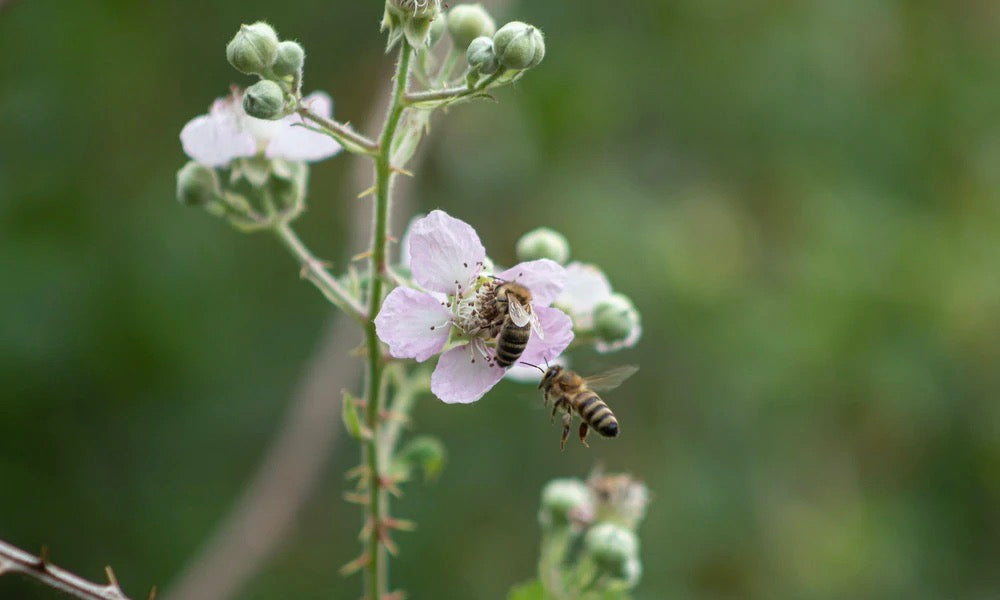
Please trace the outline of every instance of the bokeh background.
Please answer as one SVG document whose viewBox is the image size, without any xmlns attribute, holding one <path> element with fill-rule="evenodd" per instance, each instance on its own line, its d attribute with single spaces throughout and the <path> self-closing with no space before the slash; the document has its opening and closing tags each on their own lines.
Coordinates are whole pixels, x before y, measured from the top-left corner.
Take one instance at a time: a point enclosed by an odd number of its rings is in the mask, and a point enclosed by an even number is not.
<svg viewBox="0 0 1000 600">
<path fill-rule="evenodd" d="M 492 104 L 464 105 L 438 120 L 412 200 L 423 211 L 438 206 L 475 225 L 494 259 L 510 262 L 518 235 L 538 225 L 554 226 L 570 237 L 574 258 L 599 264 L 642 311 L 646 335 L 637 348 L 608 358 L 580 351 L 572 359 L 584 371 L 623 361 L 642 364 L 640 374 L 608 398 L 622 422 L 622 437 L 558 451 L 558 436 L 530 387 L 507 383 L 468 408 L 422 399 L 414 415 L 420 430 L 443 438 L 451 459 L 436 485 L 411 484 L 395 512 L 420 523 L 393 564 L 393 581 L 418 599 L 498 598 L 535 572 L 538 490 L 552 477 L 585 475 L 596 463 L 642 477 L 656 496 L 640 534 L 646 574 L 637 598 L 933 598 L 1000 598 L 1000 32 L 1000 6 L 995 2 L 644 0 L 623 3 L 534 0 L 510 4 L 497 17 L 527 20 L 544 28 L 549 52 L 542 66 Z M 56 562 L 95 579 L 109 562 L 136 597 L 153 582 L 166 589 L 238 497 L 275 434 L 331 311 L 271 237 L 238 235 L 222 222 L 174 201 L 174 173 L 185 161 L 177 138 L 181 126 L 242 78 L 226 64 L 222 47 L 241 22 L 264 18 L 308 48 L 307 87 L 332 91 L 340 119 L 361 123 L 384 90 L 389 61 L 377 30 L 382 2 L 228 0 L 164 2 L 25 0 L 0 6 L 0 538 L 31 549 L 48 543 Z M 335 569 L 357 553 L 358 511 L 339 498 L 358 450 L 342 438 L 292 534 L 239 598 L 357 598 L 360 579 L 341 580 Z M 314 168 L 311 209 L 300 228 L 318 254 L 342 265 L 360 249 L 346 243 L 356 193 L 347 157 Z M 56 598 L 56 593 L 19 578 L 2 577 L 0 598 Z"/>
</svg>

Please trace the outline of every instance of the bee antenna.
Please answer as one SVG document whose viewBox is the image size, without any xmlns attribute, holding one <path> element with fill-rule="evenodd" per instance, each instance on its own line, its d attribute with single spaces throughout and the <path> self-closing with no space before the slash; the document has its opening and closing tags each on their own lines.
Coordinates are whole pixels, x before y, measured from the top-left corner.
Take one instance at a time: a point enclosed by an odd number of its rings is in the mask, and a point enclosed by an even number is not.
<svg viewBox="0 0 1000 600">
<path fill-rule="evenodd" d="M 521 362 L 520 360 L 521 364 L 538 369 L 540 371 L 544 374 L 546 372 L 542 368 L 536 365 L 522 361 Z"/>
<path fill-rule="evenodd" d="M 543 357 L 544 360 L 546 365 L 546 368 L 550 368 L 547 358 L 548 357 Z"/>
</svg>

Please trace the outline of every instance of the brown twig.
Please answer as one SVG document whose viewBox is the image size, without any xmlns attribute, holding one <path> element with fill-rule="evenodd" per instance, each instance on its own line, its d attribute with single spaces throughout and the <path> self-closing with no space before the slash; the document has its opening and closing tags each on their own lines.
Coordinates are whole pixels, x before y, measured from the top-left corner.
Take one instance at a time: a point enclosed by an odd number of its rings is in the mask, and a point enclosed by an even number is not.
<svg viewBox="0 0 1000 600">
<path fill-rule="evenodd" d="M 106 567 L 107 584 L 93 583 L 54 565 L 49 561 L 47 549 L 43 548 L 39 556 L 33 555 L 5 542 L 0 541 L 0 575 L 11 573 L 19 573 L 35 579 L 48 586 L 84 600 L 129 600 L 120 587 L 111 567 Z M 151 600 L 155 595 L 155 587 L 150 596 Z"/>
</svg>

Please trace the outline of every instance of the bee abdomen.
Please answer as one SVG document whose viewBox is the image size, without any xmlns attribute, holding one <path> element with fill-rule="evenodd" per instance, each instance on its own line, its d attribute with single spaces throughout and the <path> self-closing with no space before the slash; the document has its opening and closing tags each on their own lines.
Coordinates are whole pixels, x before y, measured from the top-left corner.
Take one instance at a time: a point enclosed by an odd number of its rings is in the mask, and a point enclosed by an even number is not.
<svg viewBox="0 0 1000 600">
<path fill-rule="evenodd" d="M 619 431 L 618 422 L 611 410 L 603 400 L 595 392 L 585 391 L 576 399 L 577 410 L 583 420 L 592 428 L 605 437 L 616 437 Z"/>
<path fill-rule="evenodd" d="M 513 365 L 522 354 L 528 342 L 530 335 L 530 326 L 519 327 L 507 322 L 506 322 L 500 331 L 497 341 L 497 352 L 496 361 L 500 366 L 505 367 Z"/>
</svg>

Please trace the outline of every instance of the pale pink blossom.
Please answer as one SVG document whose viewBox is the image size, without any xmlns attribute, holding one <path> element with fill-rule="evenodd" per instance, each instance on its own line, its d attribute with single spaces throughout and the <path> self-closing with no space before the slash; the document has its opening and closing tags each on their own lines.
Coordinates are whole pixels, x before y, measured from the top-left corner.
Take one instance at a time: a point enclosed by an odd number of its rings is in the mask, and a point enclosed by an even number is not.
<svg viewBox="0 0 1000 600">
<path fill-rule="evenodd" d="M 185 153 L 192 159 L 207 166 L 223 167 L 238 158 L 255 156 L 262 153 L 266 158 L 313 162 L 325 159 L 340 152 L 341 146 L 330 137 L 300 126 L 304 122 L 301 116 L 293 114 L 276 121 L 257 119 L 246 114 L 242 106 L 242 93 L 235 88 L 231 95 L 215 100 L 208 114 L 196 117 L 187 123 L 181 131 L 180 138 Z M 315 92 L 303 99 L 303 104 L 309 107 L 312 112 L 327 118 L 332 118 L 332 99 L 324 92 Z"/>
<path fill-rule="evenodd" d="M 378 335 L 394 357 L 415 359 L 422 362 L 443 351 L 431 379 L 432 392 L 447 403 L 468 403 L 479 399 L 505 375 L 505 369 L 495 364 L 489 316 L 496 288 L 502 281 L 516 281 L 532 291 L 532 306 L 545 337 L 540 337 L 533 331 L 520 360 L 535 363 L 554 360 L 573 340 L 572 321 L 565 313 L 548 306 L 562 290 L 565 273 L 561 266 L 548 259 L 521 263 L 494 276 L 484 274 L 485 250 L 472 226 L 437 209 L 413 223 L 406 236 L 408 241 L 406 250 L 413 279 L 422 289 L 396 288 L 388 296 L 375 320 Z M 454 347 L 446 350 L 450 340 Z"/>
</svg>

